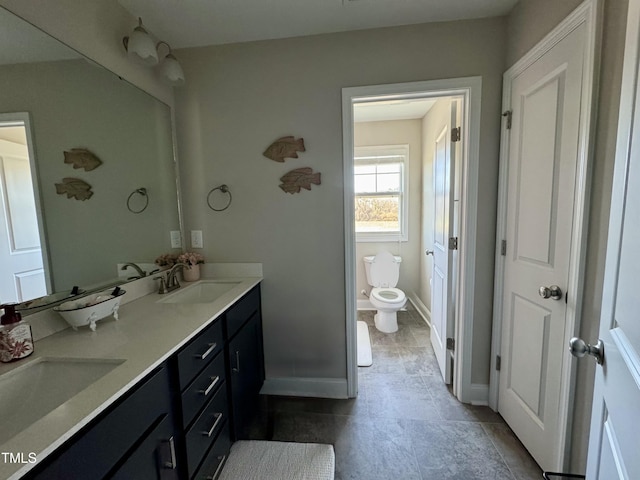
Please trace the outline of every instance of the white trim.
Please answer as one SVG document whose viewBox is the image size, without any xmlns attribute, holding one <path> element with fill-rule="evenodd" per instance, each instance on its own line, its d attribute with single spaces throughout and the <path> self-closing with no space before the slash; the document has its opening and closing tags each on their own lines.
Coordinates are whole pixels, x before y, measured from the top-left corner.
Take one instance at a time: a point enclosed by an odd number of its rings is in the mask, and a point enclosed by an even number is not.
<svg viewBox="0 0 640 480">
<path fill-rule="evenodd" d="M 489 384 L 477 384 L 473 383 L 475 384 L 471 384 L 470 395 L 470 402 L 472 405 L 487 406 L 489 398 Z"/>
<path fill-rule="evenodd" d="M 413 292 L 408 298 L 418 313 L 423 319 L 428 326 L 431 327 L 431 312 L 418 296 Z"/>
<path fill-rule="evenodd" d="M 456 393 L 460 401 L 468 402 L 471 396 L 471 370 L 472 354 L 475 269 L 478 184 L 481 92 L 482 82 L 481 77 L 458 78 L 396 84 L 342 88 L 344 204 L 345 246 L 345 279 L 347 374 L 348 395 L 351 399 L 357 395 L 356 324 L 355 249 L 353 188 L 353 104 L 384 100 L 454 96 L 463 96 L 464 107 L 463 142 L 464 157 L 461 176 L 462 182 L 459 285 L 456 302 L 458 306 L 456 318 L 456 356 L 455 363 Z"/>
<path fill-rule="evenodd" d="M 512 81 L 578 27 L 584 24 L 586 29 L 581 105 L 579 124 L 579 140 L 571 247 L 567 293 L 569 300 L 565 322 L 565 343 L 578 334 L 583 295 L 583 285 L 587 240 L 588 217 L 594 135 L 601 35 L 602 2 L 598 0 L 586 0 L 503 75 L 503 112 L 511 109 Z M 491 368 L 490 372 L 489 405 L 493 410 L 498 411 L 499 373 L 495 368 L 495 359 L 500 353 L 502 326 L 502 302 L 503 298 L 505 258 L 501 254 L 501 241 L 506 238 L 507 209 L 509 133 L 503 124 L 501 141 L 495 264 Z M 570 438 L 576 367 L 567 350 L 563 357 L 560 399 L 560 443 L 563 447 L 556 470 L 562 471 L 569 467 Z"/>
<path fill-rule="evenodd" d="M 347 379 L 321 378 L 285 377 L 266 378 L 260 393 L 266 395 L 278 395 L 287 396 L 310 397 L 344 399 L 348 398 L 347 393 Z"/>
</svg>

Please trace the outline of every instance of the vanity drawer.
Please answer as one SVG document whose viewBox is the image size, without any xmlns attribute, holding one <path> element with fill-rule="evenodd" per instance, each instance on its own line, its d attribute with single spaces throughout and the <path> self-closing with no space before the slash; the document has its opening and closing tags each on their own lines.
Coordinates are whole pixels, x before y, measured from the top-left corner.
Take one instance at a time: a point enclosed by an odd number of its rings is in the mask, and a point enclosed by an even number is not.
<svg viewBox="0 0 640 480">
<path fill-rule="evenodd" d="M 210 402 L 194 422 L 192 426 L 188 431 L 186 435 L 187 457 L 187 462 L 189 477 L 193 474 L 200 463 L 203 457 L 222 428 L 227 421 L 228 413 L 226 385 L 222 384 Z"/>
<path fill-rule="evenodd" d="M 220 352 L 212 361 L 183 392 L 182 399 L 183 424 L 186 428 L 191 422 L 197 413 L 209 399 L 213 397 L 225 380 L 225 356 Z"/>
<path fill-rule="evenodd" d="M 222 325 L 220 321 L 215 321 L 212 325 L 208 327 L 193 340 L 177 355 L 180 386 L 181 392 L 211 360 L 223 347 Z"/>
<path fill-rule="evenodd" d="M 227 339 L 230 339 L 254 313 L 260 309 L 260 291 L 259 286 L 256 286 L 232 307 L 227 312 L 225 316 Z"/>
<path fill-rule="evenodd" d="M 211 448 L 207 454 L 205 459 L 197 472 L 192 478 L 194 480 L 213 480 L 217 479 L 224 466 L 230 452 L 231 444 L 228 421 L 222 429 Z"/>
</svg>

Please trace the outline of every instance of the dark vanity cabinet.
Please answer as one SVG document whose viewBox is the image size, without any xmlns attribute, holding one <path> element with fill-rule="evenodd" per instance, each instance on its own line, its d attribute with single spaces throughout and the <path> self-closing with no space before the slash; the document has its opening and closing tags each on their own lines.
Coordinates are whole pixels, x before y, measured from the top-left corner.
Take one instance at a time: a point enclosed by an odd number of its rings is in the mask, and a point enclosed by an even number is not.
<svg viewBox="0 0 640 480">
<path fill-rule="evenodd" d="M 176 433 L 171 397 L 169 369 L 165 363 L 141 382 L 122 399 L 114 404 L 96 420 L 86 427 L 44 462 L 28 474 L 27 478 L 43 480 L 65 480 L 71 478 L 89 478 L 93 479 L 112 478 L 124 479 L 141 478 L 172 480 L 179 478 L 177 469 L 178 461 L 175 451 Z"/>
<path fill-rule="evenodd" d="M 252 423 L 259 410 L 259 393 L 265 378 L 260 294 L 259 285 L 243 297 L 240 301 L 228 310 L 225 316 L 225 323 L 227 339 L 226 348 L 229 377 L 228 387 L 230 400 L 232 435 L 232 440 L 245 439 L 249 438 L 249 430 Z"/>
<path fill-rule="evenodd" d="M 115 404 L 55 453 L 51 455 L 25 477 L 42 480 L 78 478 L 104 479 L 187 480 L 212 480 L 217 478 L 225 462 L 233 440 L 246 438 L 251 420 L 257 414 L 259 393 L 264 380 L 264 367 L 260 305 L 260 290 L 258 285 L 245 295 Z"/>
</svg>

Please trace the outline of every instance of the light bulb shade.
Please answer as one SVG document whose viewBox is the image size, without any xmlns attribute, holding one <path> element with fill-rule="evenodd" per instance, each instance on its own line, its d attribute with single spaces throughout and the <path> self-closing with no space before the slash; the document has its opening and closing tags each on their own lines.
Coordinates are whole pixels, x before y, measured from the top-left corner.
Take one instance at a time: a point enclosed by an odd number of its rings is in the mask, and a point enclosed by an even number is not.
<svg viewBox="0 0 640 480">
<path fill-rule="evenodd" d="M 170 84 L 175 86 L 179 86 L 185 84 L 185 78 L 183 70 L 181 66 L 177 60 L 172 54 L 168 54 L 163 61 L 160 67 L 160 71 L 162 78 Z"/>
<path fill-rule="evenodd" d="M 155 66 L 158 62 L 158 56 L 155 43 L 145 29 L 138 25 L 134 30 L 128 39 L 127 46 L 128 57 L 137 63 L 150 67 Z"/>
</svg>

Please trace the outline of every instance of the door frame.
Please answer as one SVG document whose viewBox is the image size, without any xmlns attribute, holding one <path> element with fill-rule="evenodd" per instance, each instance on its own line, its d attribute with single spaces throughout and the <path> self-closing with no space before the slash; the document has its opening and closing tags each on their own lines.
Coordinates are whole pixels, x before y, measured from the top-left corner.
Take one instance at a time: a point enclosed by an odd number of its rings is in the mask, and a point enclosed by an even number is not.
<svg viewBox="0 0 640 480">
<path fill-rule="evenodd" d="M 454 390 L 459 400 L 466 403 L 487 403 L 486 390 L 475 388 L 471 381 L 476 245 L 478 183 L 482 78 L 477 76 L 372 86 L 348 87 L 342 89 L 343 155 L 344 197 L 344 233 L 346 326 L 347 394 L 349 398 L 356 398 L 358 384 L 356 310 L 356 272 L 354 214 L 353 155 L 354 147 L 353 116 L 353 104 L 385 100 L 437 97 L 456 95 L 463 97 L 465 114 L 460 123 L 463 130 L 463 156 L 461 172 L 461 197 L 459 252 L 459 288 L 456 292 L 456 325 L 454 379 Z"/>
<path fill-rule="evenodd" d="M 589 210 L 596 108 L 601 38 L 602 0 L 586 0 L 523 57 L 503 74 L 503 113 L 511 110 L 512 83 L 514 79 L 578 27 L 584 24 L 586 28 L 586 40 L 579 126 L 579 139 L 575 194 L 569 264 L 569 278 L 567 288 L 568 299 L 564 333 L 565 343 L 578 334 L 582 307 Z M 502 241 L 506 238 L 507 216 L 508 160 L 510 141 L 509 133 L 506 127 L 508 119 L 505 115 L 501 136 L 495 266 L 490 380 L 489 393 L 489 407 L 498 412 L 499 378 L 500 373 L 496 368 L 496 361 L 501 352 L 502 317 L 505 259 L 501 252 Z M 568 467 L 572 417 L 571 413 L 574 400 L 576 365 L 568 351 L 564 354 L 561 369 L 560 417 L 561 421 L 561 443 L 564 447 L 556 470 L 563 471 Z"/>
</svg>

